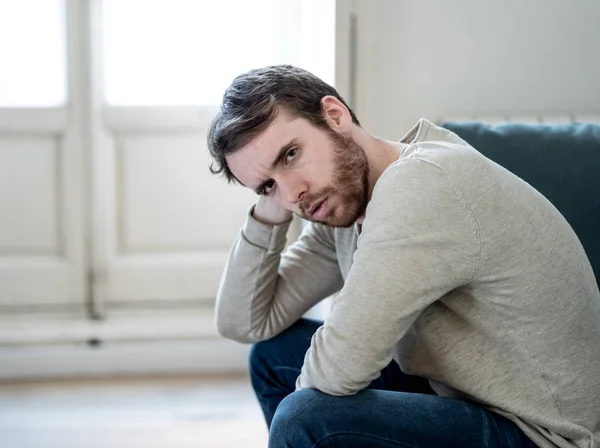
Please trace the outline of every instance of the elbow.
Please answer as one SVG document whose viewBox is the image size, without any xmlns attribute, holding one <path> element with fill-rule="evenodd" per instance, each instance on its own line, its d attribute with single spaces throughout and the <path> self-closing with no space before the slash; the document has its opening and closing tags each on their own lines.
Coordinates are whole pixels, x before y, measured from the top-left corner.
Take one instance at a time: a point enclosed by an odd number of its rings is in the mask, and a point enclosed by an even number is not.
<svg viewBox="0 0 600 448">
<path fill-rule="evenodd" d="M 225 322 L 217 320 L 217 324 L 216 326 L 218 334 L 222 337 L 244 344 L 253 344 L 265 341 L 274 337 L 278 334 L 266 331 L 262 331 L 255 328 L 248 328 L 241 325 L 237 325 L 233 322 Z"/>
<path fill-rule="evenodd" d="M 216 323 L 216 328 L 217 332 L 221 337 L 235 341 L 244 344 L 250 344 L 260 342 L 269 338 L 267 337 L 263 337 L 257 332 L 234 320 L 220 318 L 217 314 Z"/>
<path fill-rule="evenodd" d="M 217 332 L 220 336 L 243 344 L 250 344 L 264 341 L 271 338 L 277 334 L 272 325 L 269 325 L 269 320 L 267 316 L 257 318 L 257 316 L 253 319 L 249 316 L 250 310 L 236 308 L 226 301 L 217 299 L 215 314 L 215 324 Z"/>
<path fill-rule="evenodd" d="M 220 319 L 217 314 L 217 317 L 215 321 L 217 333 L 222 337 L 231 340 L 244 344 L 252 343 L 248 333 L 242 330 L 241 326 L 237 325 L 233 322 L 229 320 Z"/>
<path fill-rule="evenodd" d="M 233 308 L 228 302 L 220 299 L 220 297 L 217 297 L 214 319 L 215 328 L 219 336 L 234 341 L 245 344 L 251 343 L 250 335 L 248 331 L 249 327 L 248 322 L 244 322 L 243 316 L 240 315 L 241 313 Z"/>
<path fill-rule="evenodd" d="M 217 327 L 217 331 L 220 336 L 227 339 L 232 340 L 239 343 L 246 344 L 250 344 L 255 342 L 251 337 L 251 336 L 245 333 L 237 331 L 228 327 Z"/>
</svg>

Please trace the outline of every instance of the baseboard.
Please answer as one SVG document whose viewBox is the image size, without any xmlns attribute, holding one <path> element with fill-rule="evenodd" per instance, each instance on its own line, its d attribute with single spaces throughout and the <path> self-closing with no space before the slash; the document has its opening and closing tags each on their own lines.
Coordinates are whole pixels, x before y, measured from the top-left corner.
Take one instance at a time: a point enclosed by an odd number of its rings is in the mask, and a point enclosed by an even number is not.
<svg viewBox="0 0 600 448">
<path fill-rule="evenodd" d="M 220 338 L 208 338 L 200 340 L 145 341 L 104 343 L 98 346 L 92 346 L 85 344 L 10 347 L 0 347 L 0 380 L 24 380 L 75 377 L 103 377 L 119 375 L 186 374 L 195 373 L 246 372 L 249 346 L 240 344 Z"/>
<path fill-rule="evenodd" d="M 7 315 L 0 317 L 0 348 L 4 346 L 67 345 L 74 343 L 103 343 L 157 340 L 218 338 L 214 320 L 214 313 L 213 309 L 165 310 L 158 309 L 154 310 L 135 310 L 113 311 L 103 320 L 91 320 L 86 316 L 65 313 L 59 314 L 29 314 Z"/>
<path fill-rule="evenodd" d="M 7 316 L 0 317 L 0 380 L 128 375 L 233 372 L 246 371 L 248 347 L 225 339 L 218 335 L 214 323 L 214 313 L 212 309 L 191 310 L 134 310 L 111 313 L 106 320 L 94 321 L 76 315 L 62 314 L 50 315 L 46 314 Z"/>
<path fill-rule="evenodd" d="M 128 375 L 210 373 L 231 373 L 246 372 L 249 347 L 224 339 L 218 335 L 214 322 L 214 309 L 181 310 L 134 310 L 112 311 L 105 320 L 94 321 L 79 315 L 61 314 L 26 314 L 0 317 L 0 380 L 7 380 Z M 329 300 L 325 300 L 305 314 L 307 318 L 325 319 L 330 309 Z"/>
</svg>

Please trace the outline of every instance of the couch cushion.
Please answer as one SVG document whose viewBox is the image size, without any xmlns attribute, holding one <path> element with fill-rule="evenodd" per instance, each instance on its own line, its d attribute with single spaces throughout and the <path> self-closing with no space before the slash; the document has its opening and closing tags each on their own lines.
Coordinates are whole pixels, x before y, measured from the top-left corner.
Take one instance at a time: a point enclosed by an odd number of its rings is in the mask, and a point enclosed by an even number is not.
<svg viewBox="0 0 600 448">
<path fill-rule="evenodd" d="M 511 123 L 491 125 L 475 122 L 446 122 L 441 125 L 454 132 L 486 156 L 523 179 L 548 198 L 570 223 L 583 245 L 594 270 L 597 282 L 600 286 L 600 124 L 576 123 L 553 125 Z"/>
</svg>

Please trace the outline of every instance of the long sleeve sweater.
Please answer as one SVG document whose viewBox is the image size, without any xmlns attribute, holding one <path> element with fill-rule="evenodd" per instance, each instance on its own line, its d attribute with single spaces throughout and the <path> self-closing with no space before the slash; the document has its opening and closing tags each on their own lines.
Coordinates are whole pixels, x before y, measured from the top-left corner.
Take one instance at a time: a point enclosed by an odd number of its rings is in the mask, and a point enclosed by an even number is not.
<svg viewBox="0 0 600 448">
<path fill-rule="evenodd" d="M 288 223 L 272 226 L 256 222 L 250 214 L 232 250 L 217 297 L 217 326 L 222 335 L 241 342 L 253 342 L 271 338 L 289 327 L 317 302 L 339 290 L 329 317 L 313 336 L 296 388 L 315 388 L 332 395 L 351 395 L 366 387 L 392 359 L 397 362 L 405 373 L 426 377 L 438 395 L 472 401 L 514 421 L 539 447 L 600 447 L 600 294 L 590 263 L 575 233 L 554 206 L 530 185 L 487 158 L 456 135 L 423 119 L 400 141 L 405 145 L 397 161 L 391 164 L 377 181 L 359 234 L 357 227 L 338 229 L 310 223 L 296 242 L 283 252 Z"/>
</svg>

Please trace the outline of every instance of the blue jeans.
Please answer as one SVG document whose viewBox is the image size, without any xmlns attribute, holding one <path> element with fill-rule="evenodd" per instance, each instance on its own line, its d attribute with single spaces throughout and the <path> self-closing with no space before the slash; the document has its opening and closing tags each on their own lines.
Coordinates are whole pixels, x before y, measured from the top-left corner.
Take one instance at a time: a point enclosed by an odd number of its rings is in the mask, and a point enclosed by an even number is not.
<svg viewBox="0 0 600 448">
<path fill-rule="evenodd" d="M 393 361 L 369 387 L 353 396 L 338 397 L 328 395 L 312 388 L 295 392 L 295 382 L 299 374 L 313 334 L 322 323 L 307 319 L 301 319 L 286 331 L 271 339 L 254 345 L 250 353 L 250 374 L 252 384 L 270 430 L 269 448 L 320 448 L 421 447 L 484 448 L 517 447 L 530 448 L 535 446 L 515 424 L 501 416 L 473 403 L 437 396 L 425 379 L 404 374 Z"/>
</svg>

